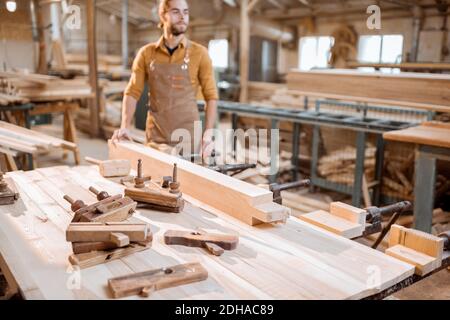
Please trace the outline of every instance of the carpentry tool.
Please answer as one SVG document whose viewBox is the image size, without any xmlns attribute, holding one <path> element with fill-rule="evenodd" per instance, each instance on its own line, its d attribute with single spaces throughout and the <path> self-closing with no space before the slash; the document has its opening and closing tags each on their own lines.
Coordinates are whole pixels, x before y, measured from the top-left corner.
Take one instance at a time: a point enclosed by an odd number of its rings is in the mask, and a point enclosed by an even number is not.
<svg viewBox="0 0 450 320">
<path fill-rule="evenodd" d="M 208 272 L 200 263 L 189 263 L 169 267 L 152 270 L 120 277 L 109 279 L 108 284 L 114 298 L 120 298 L 132 295 L 140 295 L 147 298 L 154 291 L 201 281 L 208 279 Z"/>
<path fill-rule="evenodd" d="M 210 159 L 212 159 L 211 164 L 207 166 L 209 169 L 225 174 L 231 173 L 231 176 L 235 175 L 247 169 L 254 168 L 256 168 L 256 164 L 229 164 L 217 165 L 216 160 L 216 156 L 217 158 L 220 154 L 214 150 L 211 152 L 211 156 Z"/>
<path fill-rule="evenodd" d="M 105 192 L 99 192 L 94 188 L 92 187 L 88 189 L 95 194 L 100 201 L 91 205 L 86 205 L 82 200 L 75 200 L 66 194 L 63 198 L 71 204 L 71 209 L 75 214 L 72 222 L 120 222 L 126 220 L 134 213 L 137 206 L 137 203 L 128 197 L 120 195 L 110 196 Z"/>
<path fill-rule="evenodd" d="M 153 237 L 149 224 L 143 223 L 136 224 L 130 223 L 120 222 L 96 223 L 90 222 L 88 223 L 71 223 L 66 231 L 66 240 L 72 243 L 72 247 L 74 254 L 69 257 L 69 261 L 74 265 L 78 265 L 82 268 L 88 267 L 123 257 L 130 254 L 149 248 L 151 244 Z"/>
<path fill-rule="evenodd" d="M 305 179 L 303 180 L 297 181 L 289 183 L 283 184 L 278 184 L 276 183 L 270 184 L 269 188 L 273 193 L 273 201 L 281 205 L 282 203 L 281 191 L 289 190 L 291 189 L 307 187 L 310 185 L 311 181 L 309 179 Z"/>
<path fill-rule="evenodd" d="M 126 176 L 130 174 L 131 168 L 131 164 L 129 160 L 108 160 L 104 161 L 95 159 L 90 157 L 85 157 L 85 160 L 91 163 L 98 165 L 100 173 L 102 176 L 107 178 L 112 177 L 117 177 Z"/>
<path fill-rule="evenodd" d="M 0 205 L 9 205 L 14 204 L 15 201 L 19 199 L 19 194 L 13 191 L 9 188 L 8 184 L 4 178 L 4 176 L 3 172 L 0 172 Z"/>
<path fill-rule="evenodd" d="M 172 177 L 167 176 L 163 178 L 163 182 L 160 184 L 152 181 L 151 177 L 144 177 L 142 173 L 142 160 L 138 159 L 137 176 L 125 178 L 120 181 L 126 186 L 125 192 L 125 196 L 129 197 L 134 200 L 145 204 L 146 207 L 157 210 L 162 211 L 180 213 L 184 207 L 184 200 L 180 188 L 180 183 L 177 176 L 177 166 L 175 163 L 173 167 Z"/>
<path fill-rule="evenodd" d="M 366 213 L 366 225 L 365 230 L 363 233 L 363 237 L 371 234 L 380 232 L 380 234 L 372 246 L 375 250 L 381 242 L 389 231 L 392 225 L 397 221 L 401 214 L 412 211 L 412 206 L 411 202 L 407 201 L 402 201 L 397 203 L 386 206 L 381 208 L 373 206 L 365 209 Z M 383 229 L 381 221 L 383 215 L 392 215 L 387 224 Z"/>
<path fill-rule="evenodd" d="M 446 251 L 450 251 L 450 231 L 448 231 L 443 233 L 442 233 L 437 236 L 443 239 L 444 239 L 444 250 Z"/>
<path fill-rule="evenodd" d="M 209 233 L 201 231 L 187 231 L 169 230 L 165 232 L 164 237 L 165 244 L 170 245 L 181 245 L 191 247 L 197 247 L 204 248 L 214 255 L 219 256 L 223 254 L 225 250 L 231 250 L 235 249 L 237 245 L 239 240 L 237 236 L 231 235 L 217 234 Z"/>
</svg>

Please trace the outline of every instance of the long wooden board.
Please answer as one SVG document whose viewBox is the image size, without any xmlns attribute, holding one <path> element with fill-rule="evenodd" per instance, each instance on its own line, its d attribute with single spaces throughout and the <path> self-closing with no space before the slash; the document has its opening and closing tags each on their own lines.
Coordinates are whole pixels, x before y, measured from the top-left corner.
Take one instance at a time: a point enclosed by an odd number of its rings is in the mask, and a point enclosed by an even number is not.
<svg viewBox="0 0 450 320">
<path fill-rule="evenodd" d="M 229 214 L 250 225 L 275 222 L 284 222 L 291 211 L 286 207 L 273 203 L 273 193 L 269 191 L 192 163 L 145 146 L 128 142 L 121 142 L 114 145 L 110 141 L 109 146 L 109 159 L 128 159 L 137 164 L 138 159 L 143 159 L 143 173 L 152 177 L 152 179 L 161 180 L 163 176 L 171 175 L 173 164 L 177 162 L 178 170 L 178 179 L 181 184 L 181 193 L 189 195 L 204 203 Z"/>
<path fill-rule="evenodd" d="M 446 112 L 450 112 L 450 75 L 444 75 L 427 74 L 415 73 L 385 74 L 378 72 L 369 73 L 350 70 L 330 70 L 312 71 L 304 72 L 295 70 L 289 73 L 287 77 L 288 88 L 292 90 L 298 90 L 310 92 L 332 94 L 355 97 L 364 97 L 403 102 L 428 104 L 432 110 L 434 105 L 440 111 Z"/>
<path fill-rule="evenodd" d="M 439 147 L 450 148 L 450 124 L 430 122 L 432 123 L 425 123 L 419 126 L 400 130 L 387 132 L 383 134 L 383 138 L 387 140 L 397 141 Z"/>
</svg>

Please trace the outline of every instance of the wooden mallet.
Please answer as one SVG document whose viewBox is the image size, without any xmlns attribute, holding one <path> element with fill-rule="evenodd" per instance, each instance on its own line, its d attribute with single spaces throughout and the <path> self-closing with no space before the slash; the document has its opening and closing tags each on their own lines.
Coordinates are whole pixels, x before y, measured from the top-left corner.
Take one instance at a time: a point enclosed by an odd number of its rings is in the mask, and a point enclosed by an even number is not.
<svg viewBox="0 0 450 320">
<path fill-rule="evenodd" d="M 104 161 L 95 159 L 90 157 L 85 157 L 85 160 L 90 163 L 95 164 L 99 166 L 99 170 L 101 175 L 106 178 L 113 177 L 117 177 L 126 176 L 130 174 L 131 168 L 131 162 L 128 160 L 108 160 Z"/>
</svg>

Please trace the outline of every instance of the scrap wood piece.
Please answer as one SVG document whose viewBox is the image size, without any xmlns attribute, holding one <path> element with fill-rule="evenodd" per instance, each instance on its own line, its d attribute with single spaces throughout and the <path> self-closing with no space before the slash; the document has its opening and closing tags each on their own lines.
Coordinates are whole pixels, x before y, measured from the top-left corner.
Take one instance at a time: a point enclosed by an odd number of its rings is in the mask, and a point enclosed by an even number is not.
<svg viewBox="0 0 450 320">
<path fill-rule="evenodd" d="M 415 273 L 421 276 L 425 275 L 440 267 L 442 263 L 442 258 L 444 246 L 444 239 L 432 235 L 418 230 L 410 229 L 397 225 L 393 225 L 390 230 L 389 247 L 385 252 L 386 254 L 408 263 L 415 265 Z"/>
<path fill-rule="evenodd" d="M 116 160 L 108 160 L 104 161 L 96 159 L 89 157 L 85 157 L 85 161 L 98 165 L 100 174 L 104 177 L 117 177 L 128 176 L 131 170 L 131 162 L 128 160 L 124 160 L 120 159 Z"/>
<path fill-rule="evenodd" d="M 306 222 L 317 226 L 323 229 L 327 230 L 331 232 L 349 239 L 357 237 L 362 235 L 361 226 L 360 224 L 355 223 L 322 210 L 318 210 L 313 212 L 298 216 L 298 218 Z"/>
<path fill-rule="evenodd" d="M 75 265 L 82 269 L 88 268 L 97 265 L 111 261 L 125 257 L 130 255 L 147 249 L 151 247 L 152 237 L 150 236 L 146 241 L 140 242 L 134 242 L 125 247 L 121 248 L 103 251 L 93 251 L 85 253 L 77 254 L 73 254 L 69 256 L 69 262 L 73 265 Z"/>
<path fill-rule="evenodd" d="M 232 250 L 236 248 L 239 240 L 237 236 L 233 235 L 208 233 L 200 231 L 189 231 L 169 230 L 164 233 L 164 240 L 165 244 L 170 245 L 179 245 L 191 247 L 196 247 L 205 248 L 213 254 L 219 256 L 223 254 L 223 250 Z"/>
<path fill-rule="evenodd" d="M 214 208 L 232 216 L 250 225 L 254 225 L 264 223 L 285 222 L 290 213 L 290 209 L 272 202 L 273 196 L 272 192 L 219 173 L 209 169 L 147 147 L 129 142 L 120 142 L 113 145 L 110 141 L 109 145 L 110 159 L 129 159 L 135 163 L 141 158 L 144 162 L 144 175 L 150 175 L 156 180 L 161 180 L 172 168 L 175 162 L 178 166 L 178 179 L 181 184 L 181 192 Z"/>
<path fill-rule="evenodd" d="M 200 263 L 189 263 L 147 271 L 115 278 L 109 279 L 108 284 L 114 298 L 120 298 L 135 295 L 140 295 L 147 297 L 154 291 L 177 286 L 188 284 L 205 280 L 208 278 L 208 272 Z"/>
<path fill-rule="evenodd" d="M 126 234 L 131 242 L 136 242 L 145 241 L 151 233 L 148 224 L 144 223 L 140 224 L 120 223 L 115 223 L 109 222 L 105 224 L 99 223 L 71 223 L 67 229 L 66 234 L 66 240 L 70 242 L 88 242 L 111 241 L 111 234 L 116 233 Z"/>
</svg>

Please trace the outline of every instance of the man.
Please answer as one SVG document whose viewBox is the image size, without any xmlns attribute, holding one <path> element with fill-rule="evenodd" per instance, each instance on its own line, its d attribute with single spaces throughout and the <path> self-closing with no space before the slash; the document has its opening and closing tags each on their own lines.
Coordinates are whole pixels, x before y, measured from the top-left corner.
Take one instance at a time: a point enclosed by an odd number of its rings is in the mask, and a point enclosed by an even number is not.
<svg viewBox="0 0 450 320">
<path fill-rule="evenodd" d="M 179 140 L 173 141 L 171 137 L 173 132 L 178 129 L 184 129 L 191 134 L 191 145 L 194 149 L 192 153 L 202 153 L 204 157 L 209 156 L 213 143 L 211 134 L 216 118 L 217 103 L 218 97 L 211 60 L 205 47 L 188 40 L 185 36 L 189 23 L 189 8 L 186 0 L 161 0 L 159 8 L 159 16 L 161 21 L 159 27 L 163 29 L 163 35 L 158 42 L 149 44 L 140 49 L 133 64 L 131 78 L 124 94 L 121 129 L 115 131 L 112 138 L 113 142 L 130 138 L 129 131 L 136 108 L 137 102 L 140 98 L 146 81 L 148 82 L 150 95 L 150 108 L 147 121 L 146 130 L 147 143 L 166 144 L 173 146 L 178 144 Z M 206 104 L 206 112 L 205 131 L 201 143 L 194 144 L 194 122 L 199 120 L 196 95 L 200 85 Z"/>
</svg>

